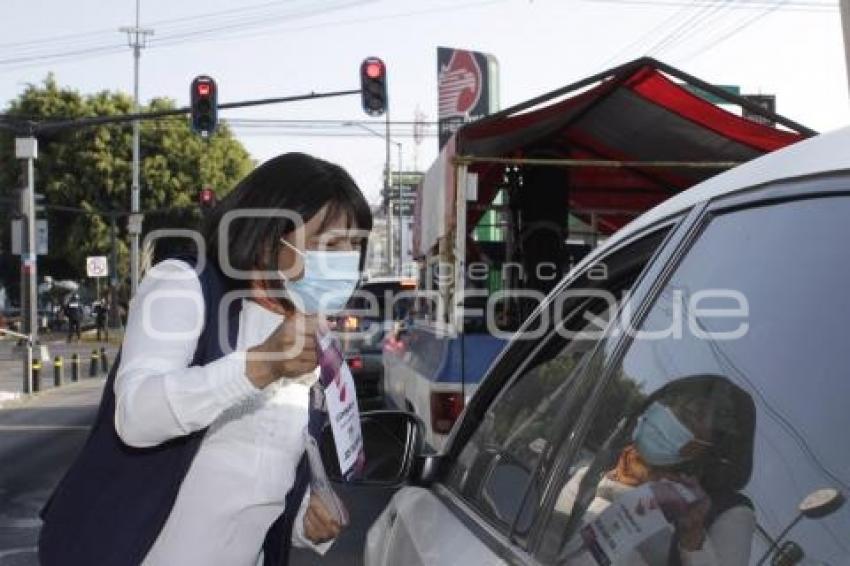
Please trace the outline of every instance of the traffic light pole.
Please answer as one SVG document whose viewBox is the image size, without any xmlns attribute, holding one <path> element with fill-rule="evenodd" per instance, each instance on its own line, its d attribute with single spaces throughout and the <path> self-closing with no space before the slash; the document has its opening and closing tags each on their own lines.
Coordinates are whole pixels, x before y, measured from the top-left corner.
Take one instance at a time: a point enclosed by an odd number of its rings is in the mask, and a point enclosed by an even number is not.
<svg viewBox="0 0 850 566">
<path fill-rule="evenodd" d="M 843 31 L 846 68 L 848 84 L 848 89 L 850 89 L 850 0 L 840 0 L 840 9 Z"/>
<path fill-rule="evenodd" d="M 191 107 L 182 107 L 175 109 L 136 113 L 113 116 L 102 116 L 64 120 L 46 121 L 33 125 L 31 128 L 34 133 L 59 131 L 65 129 L 70 129 L 131 122 L 138 120 L 156 119 L 174 116 L 186 115 L 191 113 Z M 270 98 L 218 104 L 217 108 L 221 110 L 319 99 L 359 94 L 361 90 L 353 90 L 335 91 L 324 93 L 318 93 L 312 92 L 308 94 L 283 97 Z"/>
<path fill-rule="evenodd" d="M 23 361 L 23 390 L 26 395 L 32 392 L 32 362 L 33 348 L 38 338 L 38 324 L 37 265 L 37 250 L 35 234 L 35 180 L 34 161 L 37 157 L 37 140 L 32 136 L 15 139 L 16 157 L 25 161 L 25 183 L 21 195 L 21 210 L 23 217 L 24 232 L 22 239 L 21 262 L 21 310 L 24 322 L 23 332 L 28 336 Z"/>
</svg>

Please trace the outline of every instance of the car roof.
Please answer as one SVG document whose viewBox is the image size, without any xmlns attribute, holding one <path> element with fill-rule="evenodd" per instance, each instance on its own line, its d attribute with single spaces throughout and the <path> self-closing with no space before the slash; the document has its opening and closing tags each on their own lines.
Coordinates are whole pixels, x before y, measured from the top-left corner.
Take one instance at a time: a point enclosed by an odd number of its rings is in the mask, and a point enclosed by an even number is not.
<svg viewBox="0 0 850 566">
<path fill-rule="evenodd" d="M 618 231 L 575 268 L 582 268 L 607 250 L 649 226 L 687 210 L 699 203 L 770 182 L 840 171 L 850 171 L 850 128 L 846 127 L 829 133 L 822 134 L 751 161 L 718 175 L 674 196 L 648 211 Z"/>
</svg>

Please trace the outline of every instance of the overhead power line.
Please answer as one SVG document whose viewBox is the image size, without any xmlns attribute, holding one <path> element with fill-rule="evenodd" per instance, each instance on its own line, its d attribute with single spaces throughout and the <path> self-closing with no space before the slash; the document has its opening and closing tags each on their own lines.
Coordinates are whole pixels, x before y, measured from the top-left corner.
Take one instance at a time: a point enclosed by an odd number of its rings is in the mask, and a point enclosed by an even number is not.
<svg viewBox="0 0 850 566">
<path fill-rule="evenodd" d="M 784 5 L 784 1 L 779 0 L 774 7 L 764 9 L 763 11 L 754 15 L 731 29 L 727 28 L 714 36 L 710 38 L 706 38 L 702 45 L 685 56 L 681 61 L 686 62 L 717 47 L 751 26 L 757 23 L 778 10 Z"/>
<path fill-rule="evenodd" d="M 696 8 L 713 5 L 714 0 L 695 0 L 691 1 L 685 0 L 579 0 L 585 2 L 591 2 L 595 4 L 602 4 L 602 3 L 640 6 L 644 5 L 674 7 L 684 7 Z M 820 12 L 831 12 L 838 11 L 838 1 L 798 0 L 791 0 L 783 9 L 787 11 Z M 775 2 L 768 0 L 734 0 L 733 9 L 744 10 L 760 9 L 773 6 Z"/>
<path fill-rule="evenodd" d="M 299 26 L 280 26 L 281 21 L 313 18 L 331 12 L 345 10 L 379 0 L 333 0 L 316 7 L 312 1 L 309 8 L 299 10 L 275 11 L 261 14 L 256 13 L 257 9 L 269 9 L 283 2 L 271 2 L 199 15 L 191 18 L 187 17 L 149 22 L 149 26 L 157 26 L 157 37 L 149 42 L 149 48 L 156 48 L 207 40 L 213 38 L 217 40 L 261 37 L 265 35 L 394 19 L 405 18 L 432 13 L 450 12 L 499 3 L 507 0 L 480 0 L 428 8 L 320 22 Z M 70 44 L 57 45 L 58 38 L 44 38 L 18 44 L 19 50 L 9 49 L 15 44 L 7 44 L 7 58 L 0 58 L 0 72 L 16 70 L 71 58 L 82 59 L 124 52 L 124 46 L 111 41 L 93 41 L 100 32 L 86 32 L 78 35 L 74 34 L 59 37 L 69 38 Z M 211 20 L 201 25 L 182 26 L 178 24 L 169 29 L 169 24 L 190 22 L 194 23 L 205 18 Z M 256 33 L 238 35 L 243 32 L 263 28 L 276 28 Z M 232 14 L 240 14 L 242 9 L 246 11 L 241 18 L 235 18 Z M 76 56 L 68 55 L 68 51 L 81 51 Z M 108 30 L 111 35 L 115 30 Z M 291 5 L 293 0 L 285 3 Z"/>
<path fill-rule="evenodd" d="M 828 3 L 811 0 L 698 0 L 684 4 L 679 0 L 599 0 L 600 2 L 641 5 L 648 4 L 680 7 L 676 12 L 664 20 L 649 32 L 641 36 L 609 58 L 600 66 L 607 67 L 624 57 L 629 59 L 643 55 L 683 63 L 716 47 L 774 12 L 788 10 L 794 6 L 819 7 L 834 10 L 838 6 L 833 2 Z M 751 13 L 742 18 L 737 16 L 742 8 Z M 677 52 L 684 48 L 689 48 L 685 57 L 678 56 Z"/>
<path fill-rule="evenodd" d="M 278 26 L 282 20 L 303 19 L 357 6 L 378 0 L 325 0 L 321 3 L 313 2 L 299 9 L 292 10 L 293 0 L 278 1 L 179 18 L 150 22 L 161 30 L 161 38 L 151 44 L 172 44 L 199 34 L 222 34 L 232 29 L 239 31 L 259 27 Z M 104 34 L 114 35 L 114 29 L 95 32 L 88 32 L 16 43 L 7 43 L 3 50 L 7 56 L 0 59 L 0 66 L 18 68 L 75 57 L 82 59 L 98 55 L 106 55 L 125 51 L 124 45 L 104 38 Z"/>
</svg>

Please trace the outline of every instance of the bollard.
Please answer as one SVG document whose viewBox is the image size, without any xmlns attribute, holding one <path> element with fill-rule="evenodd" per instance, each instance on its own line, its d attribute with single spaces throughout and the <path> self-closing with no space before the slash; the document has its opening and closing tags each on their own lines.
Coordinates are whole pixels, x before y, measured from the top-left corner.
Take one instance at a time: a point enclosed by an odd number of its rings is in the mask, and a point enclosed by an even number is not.
<svg viewBox="0 0 850 566">
<path fill-rule="evenodd" d="M 40 380 L 41 360 L 33 358 L 32 363 L 32 377 L 33 381 L 32 388 L 33 393 L 36 393 L 40 391 Z"/>
<path fill-rule="evenodd" d="M 57 355 L 54 359 L 54 386 L 59 388 L 62 384 L 63 378 L 63 358 Z"/>
<path fill-rule="evenodd" d="M 101 369 L 104 374 L 108 374 L 109 370 L 109 366 L 107 354 L 105 348 L 101 347 L 100 351 Z"/>
<path fill-rule="evenodd" d="M 27 395 L 32 393 L 32 349 L 28 342 L 27 347 L 23 357 L 23 375 L 22 392 Z"/>
<path fill-rule="evenodd" d="M 97 376 L 98 370 L 98 361 L 99 357 L 97 351 L 98 350 L 92 350 L 91 356 L 89 373 L 89 377 L 93 378 Z"/>
<path fill-rule="evenodd" d="M 71 360 L 71 371 L 72 369 L 71 378 L 71 382 L 78 382 L 80 378 L 80 357 L 78 353 L 73 353 Z"/>
</svg>

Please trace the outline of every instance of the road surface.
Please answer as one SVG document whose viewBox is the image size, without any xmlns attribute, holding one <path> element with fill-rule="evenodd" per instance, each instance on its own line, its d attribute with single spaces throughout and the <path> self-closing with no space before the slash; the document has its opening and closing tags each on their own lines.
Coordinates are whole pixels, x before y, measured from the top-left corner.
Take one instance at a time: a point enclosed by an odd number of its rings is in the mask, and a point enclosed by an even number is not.
<svg viewBox="0 0 850 566">
<path fill-rule="evenodd" d="M 84 442 L 95 415 L 104 379 L 88 379 L 44 392 L 32 399 L 8 404 L 0 410 L 0 566 L 37 566 L 35 547 L 40 526 L 38 512 Z M 290 563 L 296 566 L 318 564 L 355 566 L 362 563 L 362 549 L 366 530 L 391 496 L 391 491 L 371 488 L 340 489 L 340 494 L 347 504 L 352 515 L 352 526 L 344 532 L 326 556 L 321 558 L 311 552 L 295 550 Z"/>
</svg>

